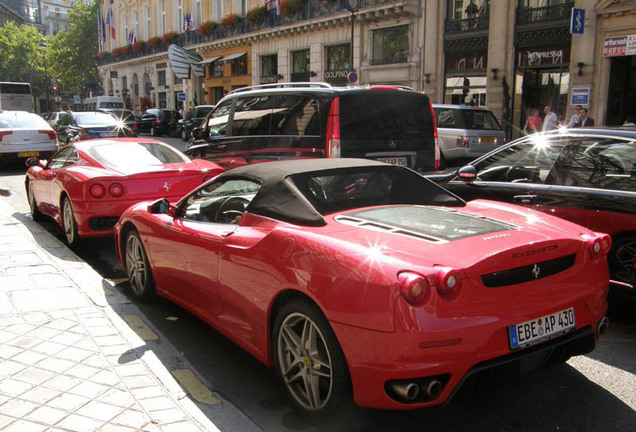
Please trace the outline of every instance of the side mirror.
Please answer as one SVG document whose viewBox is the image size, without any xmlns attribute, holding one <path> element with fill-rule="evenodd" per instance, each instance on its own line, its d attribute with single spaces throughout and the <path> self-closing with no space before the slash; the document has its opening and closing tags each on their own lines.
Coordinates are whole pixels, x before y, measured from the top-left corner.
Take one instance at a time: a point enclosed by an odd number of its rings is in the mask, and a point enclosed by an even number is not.
<svg viewBox="0 0 636 432">
<path fill-rule="evenodd" d="M 170 206 L 169 207 L 169 202 L 165 199 L 160 199 L 155 201 L 148 206 L 148 212 L 152 214 L 165 214 L 167 213 Z"/>
<path fill-rule="evenodd" d="M 467 165 L 459 169 L 458 173 L 458 177 L 463 181 L 469 183 L 473 182 L 477 177 L 477 171 L 475 167 L 471 165 Z"/>
<path fill-rule="evenodd" d="M 46 160 L 40 160 L 36 157 L 29 157 L 25 162 L 26 166 L 30 167 L 37 166 L 41 167 L 43 168 L 46 164 Z"/>
<path fill-rule="evenodd" d="M 191 133 L 194 138 L 197 139 L 201 139 L 203 135 L 201 128 L 197 128 L 199 127 L 195 128 L 194 128 Z"/>
</svg>

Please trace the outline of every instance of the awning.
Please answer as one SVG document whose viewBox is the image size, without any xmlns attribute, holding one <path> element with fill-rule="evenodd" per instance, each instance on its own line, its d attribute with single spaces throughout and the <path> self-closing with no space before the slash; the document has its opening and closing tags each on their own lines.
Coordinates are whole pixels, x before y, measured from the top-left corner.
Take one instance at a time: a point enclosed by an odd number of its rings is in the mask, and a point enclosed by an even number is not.
<svg viewBox="0 0 636 432">
<path fill-rule="evenodd" d="M 178 78 L 185 79 L 190 78 L 190 69 L 196 76 L 203 77 L 204 75 L 204 68 L 200 64 L 202 58 L 197 54 L 171 43 L 168 50 L 169 61 L 174 73 Z"/>
<path fill-rule="evenodd" d="M 246 54 L 246 52 L 240 52 L 238 53 L 234 53 L 227 56 L 222 60 L 227 63 L 237 59 Z"/>
<path fill-rule="evenodd" d="M 223 57 L 221 56 L 216 56 L 212 57 L 206 58 L 199 62 L 198 64 L 201 65 L 206 65 L 216 61 L 221 58 Z"/>
</svg>

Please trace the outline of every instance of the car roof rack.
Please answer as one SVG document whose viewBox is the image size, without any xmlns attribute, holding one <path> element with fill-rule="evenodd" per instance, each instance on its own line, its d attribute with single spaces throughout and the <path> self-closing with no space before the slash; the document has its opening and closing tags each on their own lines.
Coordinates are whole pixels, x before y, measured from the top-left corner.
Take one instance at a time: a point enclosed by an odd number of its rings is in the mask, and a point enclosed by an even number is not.
<svg viewBox="0 0 636 432">
<path fill-rule="evenodd" d="M 333 86 L 327 83 L 323 82 L 286 82 L 284 83 L 278 83 L 264 84 L 252 86 L 242 87 L 231 91 L 227 94 L 234 94 L 247 91 L 264 89 L 285 88 L 307 87 L 328 88 L 333 88 Z"/>
</svg>

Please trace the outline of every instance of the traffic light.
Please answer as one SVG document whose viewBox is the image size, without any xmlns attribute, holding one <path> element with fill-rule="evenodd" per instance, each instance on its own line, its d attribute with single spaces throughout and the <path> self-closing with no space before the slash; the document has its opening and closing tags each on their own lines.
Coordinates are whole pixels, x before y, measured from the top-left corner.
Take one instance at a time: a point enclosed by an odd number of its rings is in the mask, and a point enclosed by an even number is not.
<svg viewBox="0 0 636 432">
<path fill-rule="evenodd" d="M 53 86 L 53 94 L 56 95 L 57 95 L 58 89 L 58 87 L 57 86 Z"/>
</svg>

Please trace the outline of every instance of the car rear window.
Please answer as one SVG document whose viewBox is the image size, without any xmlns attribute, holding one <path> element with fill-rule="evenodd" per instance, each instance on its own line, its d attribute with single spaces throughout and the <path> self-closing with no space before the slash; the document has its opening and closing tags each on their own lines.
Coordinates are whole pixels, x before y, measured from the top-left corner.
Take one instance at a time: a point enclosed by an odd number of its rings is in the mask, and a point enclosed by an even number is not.
<svg viewBox="0 0 636 432">
<path fill-rule="evenodd" d="M 128 174 L 142 171 L 146 168 L 166 164 L 190 162 L 189 160 L 170 147 L 156 143 L 134 142 L 117 142 L 113 141 L 91 147 L 87 152 L 92 157 L 105 167 Z"/>
<path fill-rule="evenodd" d="M 13 112 L 15 113 L 8 112 L 0 116 L 0 128 L 34 128 L 50 130 L 50 125 L 41 117 L 35 114 L 23 112 Z"/>
<path fill-rule="evenodd" d="M 433 136 L 432 118 L 429 99 L 420 93 L 401 91 L 392 91 L 376 92 L 368 91 L 342 95 L 340 100 L 341 134 L 341 139 L 356 140 L 409 139 Z"/>
<path fill-rule="evenodd" d="M 500 131 L 501 127 L 495 116 L 491 111 L 473 109 L 475 110 L 458 110 L 461 114 L 463 126 L 465 129 L 474 130 L 493 130 Z"/>
<path fill-rule="evenodd" d="M 80 126 L 111 126 L 116 125 L 117 121 L 112 115 L 104 113 L 99 113 L 96 112 L 92 113 L 79 113 L 75 114 L 75 119 L 76 123 Z"/>
</svg>

